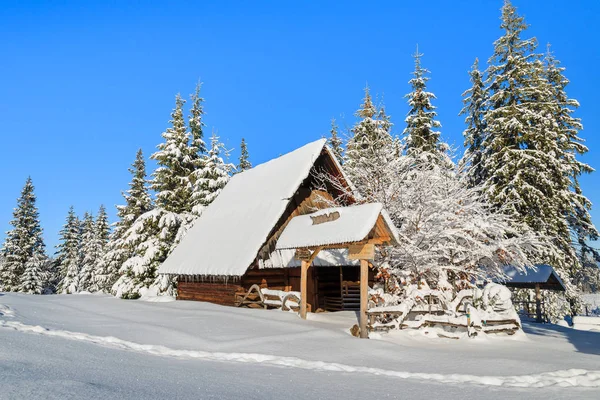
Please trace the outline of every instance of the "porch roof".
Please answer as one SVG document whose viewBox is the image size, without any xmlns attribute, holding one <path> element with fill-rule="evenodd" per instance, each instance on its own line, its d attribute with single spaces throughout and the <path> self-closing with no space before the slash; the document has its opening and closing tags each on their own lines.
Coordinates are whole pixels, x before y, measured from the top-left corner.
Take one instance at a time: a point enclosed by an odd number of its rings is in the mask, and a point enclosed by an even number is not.
<svg viewBox="0 0 600 400">
<path fill-rule="evenodd" d="M 370 239 L 380 239 L 382 244 L 388 244 L 395 245 L 399 243 L 398 233 L 393 223 L 383 208 L 382 203 L 370 203 L 355 206 L 327 208 L 314 213 L 295 217 L 289 223 L 281 235 L 276 246 L 277 250 L 304 248 L 324 246 L 334 247 L 352 243 L 360 242 Z"/>
</svg>

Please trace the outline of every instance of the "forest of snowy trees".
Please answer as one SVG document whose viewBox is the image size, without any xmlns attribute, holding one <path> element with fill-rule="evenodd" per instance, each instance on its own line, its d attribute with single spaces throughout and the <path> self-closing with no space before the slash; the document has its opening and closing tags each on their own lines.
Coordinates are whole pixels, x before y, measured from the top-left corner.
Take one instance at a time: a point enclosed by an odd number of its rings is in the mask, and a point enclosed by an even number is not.
<svg viewBox="0 0 600 400">
<path fill-rule="evenodd" d="M 402 287 L 408 283 L 460 290 L 476 279 L 502 276 L 503 266 L 510 264 L 518 268 L 541 263 L 552 265 L 567 285 L 566 302 L 558 300 L 556 293 L 545 293 L 547 303 L 554 304 L 549 313 L 555 317 L 578 312 L 581 289 L 598 288 L 600 254 L 588 244 L 599 237 L 589 214 L 591 203 L 580 190 L 579 177 L 593 169 L 578 158 L 588 150 L 579 136 L 583 123 L 573 115 L 579 104 L 565 93 L 569 82 L 549 46 L 544 53 L 539 52 L 536 38 L 526 38 L 527 25 L 508 0 L 502 8 L 502 36 L 494 42 L 492 55 L 483 69 L 476 59 L 469 73 L 472 86 L 463 93 L 464 153 L 460 154 L 441 139 L 441 123 L 437 119 L 434 94 L 427 90 L 430 74 L 418 49 L 414 55 L 415 66 L 406 96 L 408 108 L 406 118 L 394 122 L 382 104 L 375 104 L 367 86 L 352 129 L 343 133 L 332 119 L 328 143 L 364 201 L 382 202 L 400 231 L 402 246 L 380 252 L 380 274 L 389 292 L 402 297 Z M 173 283 L 155 272 L 185 233 L 227 183 L 231 175 L 251 168 L 246 141 L 242 138 L 238 166 L 228 163 L 228 152 L 215 132 L 205 141 L 204 102 L 198 85 L 189 102 L 186 118 L 186 101 L 177 95 L 170 120 L 155 153 L 150 156 L 158 166 L 148 177 L 145 157 L 139 149 L 131 168 L 130 186 L 123 194 L 124 204 L 116 207 L 118 219 L 110 228 L 105 208 L 101 205 L 95 217 L 89 211 L 80 216 L 70 207 L 55 255 L 49 257 L 43 241 L 33 184 L 29 178 L 19 198 L 0 256 L 0 290 L 33 293 L 105 292 L 123 298 L 173 293 Z"/>
<path fill-rule="evenodd" d="M 6 291 L 20 291 L 30 293 L 57 293 L 106 292 L 124 298 L 138 298 L 150 289 L 156 294 L 170 294 L 173 288 L 170 281 L 160 279 L 155 272 L 204 208 L 214 200 L 234 172 L 251 168 L 246 142 L 242 139 L 240 160 L 237 167 L 225 161 L 227 150 L 214 132 L 207 147 L 204 139 L 203 102 L 199 84 L 190 100 L 191 104 L 187 121 L 184 115 L 185 100 L 177 95 L 169 126 L 162 135 L 163 140 L 150 158 L 156 161 L 157 169 L 148 178 L 143 153 L 139 149 L 130 170 L 131 178 L 128 189 L 123 194 L 125 204 L 117 206 L 117 221 L 110 227 L 105 207 L 101 205 L 95 217 L 87 211 L 80 219 L 72 206 L 68 212 L 54 257 L 48 257 L 45 250 L 32 181 L 28 179 L 14 211 L 13 229 L 9 231 L 2 249 L 2 261 L 0 265 L 0 289 Z"/>
</svg>

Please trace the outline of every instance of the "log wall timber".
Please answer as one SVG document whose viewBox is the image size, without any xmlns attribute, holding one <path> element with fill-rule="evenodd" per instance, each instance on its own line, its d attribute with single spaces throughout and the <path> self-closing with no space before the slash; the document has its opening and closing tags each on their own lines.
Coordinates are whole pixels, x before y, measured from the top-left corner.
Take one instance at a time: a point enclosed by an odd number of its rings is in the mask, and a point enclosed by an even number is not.
<svg viewBox="0 0 600 400">
<path fill-rule="evenodd" d="M 203 301 L 223 305 L 228 305 L 233 306 L 235 301 L 235 293 L 243 288 L 236 284 L 228 284 L 217 282 L 192 282 L 178 281 L 178 291 L 177 300 L 190 300 Z"/>
<path fill-rule="evenodd" d="M 262 288 L 287 291 L 300 291 L 301 267 L 294 268 L 250 269 L 237 281 L 229 283 L 218 281 L 180 278 L 177 287 L 177 300 L 191 300 L 204 301 L 224 305 L 235 306 L 235 293 L 240 291 L 247 292 L 252 285 L 257 285 Z M 341 298 L 341 281 L 358 281 L 360 277 L 360 270 L 358 266 L 329 267 L 316 267 L 312 266 L 308 269 L 307 302 L 311 307 L 311 311 L 320 308 L 325 309 L 325 298 Z M 369 269 L 369 284 L 372 285 L 374 278 L 373 270 Z"/>
</svg>

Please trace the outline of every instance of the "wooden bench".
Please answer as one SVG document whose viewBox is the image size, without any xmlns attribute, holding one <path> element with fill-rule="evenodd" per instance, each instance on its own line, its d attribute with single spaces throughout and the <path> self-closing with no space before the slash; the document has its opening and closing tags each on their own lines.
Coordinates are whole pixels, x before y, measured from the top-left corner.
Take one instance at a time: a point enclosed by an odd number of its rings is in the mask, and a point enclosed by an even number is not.
<svg viewBox="0 0 600 400">
<path fill-rule="evenodd" d="M 284 311 L 299 311 L 300 303 L 300 293 L 296 292 L 290 292 L 278 290 L 273 290 L 266 288 L 262 288 L 256 284 L 251 286 L 247 292 L 237 292 L 235 305 L 239 307 L 258 308 L 268 309 L 271 308 L 281 309 Z M 310 305 L 308 305 L 308 311 L 310 311 Z"/>
</svg>

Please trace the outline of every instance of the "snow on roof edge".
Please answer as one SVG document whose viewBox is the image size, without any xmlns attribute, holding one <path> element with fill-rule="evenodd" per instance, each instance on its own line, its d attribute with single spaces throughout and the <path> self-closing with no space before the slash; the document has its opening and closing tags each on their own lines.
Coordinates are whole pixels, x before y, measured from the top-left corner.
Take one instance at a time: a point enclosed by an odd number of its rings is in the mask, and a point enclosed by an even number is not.
<svg viewBox="0 0 600 400">
<path fill-rule="evenodd" d="M 345 207 L 333 207 L 320 210 L 313 213 L 294 217 L 280 236 L 276 246 L 276 250 L 282 250 L 307 247 L 328 246 L 342 245 L 360 241 L 365 239 L 376 224 L 379 217 L 382 213 L 383 207 L 382 203 L 366 203 Z M 331 214 L 338 213 L 338 218 L 330 222 L 315 224 L 312 220 L 315 216 Z M 358 221 L 363 225 L 357 225 Z"/>
</svg>

